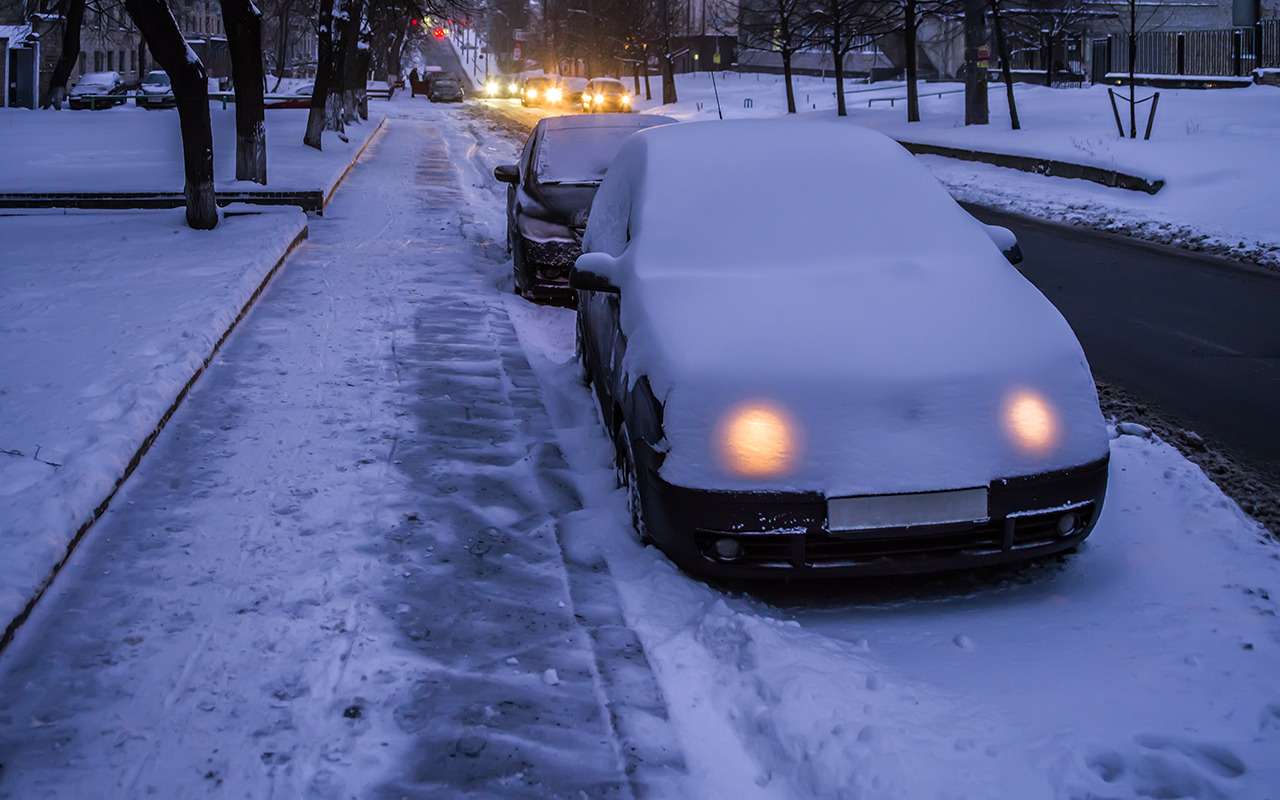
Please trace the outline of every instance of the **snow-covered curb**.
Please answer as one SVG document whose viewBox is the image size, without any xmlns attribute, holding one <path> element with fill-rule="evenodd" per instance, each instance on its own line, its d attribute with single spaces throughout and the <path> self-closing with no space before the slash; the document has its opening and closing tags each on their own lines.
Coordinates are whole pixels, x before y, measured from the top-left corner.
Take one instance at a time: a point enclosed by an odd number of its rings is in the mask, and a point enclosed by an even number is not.
<svg viewBox="0 0 1280 800">
<path fill-rule="evenodd" d="M 46 586 L 134 469 L 184 397 L 293 248 L 307 236 L 306 217 L 296 209 L 240 210 L 226 216 L 215 231 L 193 231 L 183 224 L 181 211 L 105 212 L 17 216 L 0 219 L 8 264 L 0 274 L 0 316 L 23 324 L 4 328 L 0 360 L 0 441 L 7 457 L 0 464 L 0 544 L 7 556 L 0 564 L 0 619 L 5 625 L 0 647 L 7 642 Z"/>
</svg>

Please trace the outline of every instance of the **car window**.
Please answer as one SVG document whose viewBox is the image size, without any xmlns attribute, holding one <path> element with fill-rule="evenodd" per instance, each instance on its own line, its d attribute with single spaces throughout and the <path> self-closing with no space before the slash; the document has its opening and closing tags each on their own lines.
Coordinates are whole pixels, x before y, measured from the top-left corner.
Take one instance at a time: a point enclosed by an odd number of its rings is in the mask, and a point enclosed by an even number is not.
<svg viewBox="0 0 1280 800">
<path fill-rule="evenodd" d="M 149 73 L 148 73 L 144 82 L 151 84 L 164 85 L 170 85 L 170 80 L 166 72 L 160 71 L 154 71 Z"/>
<path fill-rule="evenodd" d="M 582 184 L 595 184 L 601 180 L 625 138 L 636 129 L 631 127 L 587 127 L 545 131 L 537 150 L 535 174 L 539 183 Z"/>
<path fill-rule="evenodd" d="M 621 255 L 630 241 L 630 227 L 632 187 L 624 170 L 605 179 L 593 199 L 588 218 L 588 225 L 583 243 L 584 251 L 605 252 L 616 257 Z"/>
</svg>

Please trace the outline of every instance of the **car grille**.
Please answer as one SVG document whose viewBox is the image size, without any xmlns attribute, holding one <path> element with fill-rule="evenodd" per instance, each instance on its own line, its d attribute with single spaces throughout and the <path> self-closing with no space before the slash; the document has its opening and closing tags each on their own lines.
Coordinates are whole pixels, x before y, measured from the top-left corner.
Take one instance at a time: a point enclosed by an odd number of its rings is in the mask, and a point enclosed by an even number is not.
<svg viewBox="0 0 1280 800">
<path fill-rule="evenodd" d="M 767 568 L 830 567 L 864 566 L 881 561 L 920 561 L 956 557 L 979 557 L 1030 549 L 1052 544 L 1066 538 L 1056 529 L 1063 509 L 974 525 L 876 531 L 853 534 L 819 532 L 771 533 L 736 535 L 720 531 L 702 530 L 695 531 L 695 541 L 703 557 L 718 563 Z M 715 542 L 726 537 L 734 539 L 741 547 L 741 553 L 730 562 L 716 557 Z M 1093 502 L 1072 508 L 1086 523 L 1093 512 Z M 1070 536 L 1087 528 L 1082 524 Z"/>
</svg>

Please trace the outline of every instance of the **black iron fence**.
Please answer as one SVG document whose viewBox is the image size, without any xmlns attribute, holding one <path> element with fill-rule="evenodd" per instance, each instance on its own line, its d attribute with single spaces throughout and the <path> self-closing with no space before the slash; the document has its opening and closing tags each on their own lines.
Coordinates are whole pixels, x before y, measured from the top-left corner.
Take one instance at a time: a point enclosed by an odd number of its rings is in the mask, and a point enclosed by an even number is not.
<svg viewBox="0 0 1280 800">
<path fill-rule="evenodd" d="M 1256 68 L 1280 67 L 1280 19 L 1267 19 L 1252 27 L 1185 31 L 1151 31 L 1137 34 L 1134 72 L 1142 74 L 1201 76 L 1247 76 Z M 1129 72 L 1129 42 L 1126 34 L 1114 34 L 1091 42 L 1092 76 L 1095 82 L 1100 82 L 1107 73 Z"/>
</svg>

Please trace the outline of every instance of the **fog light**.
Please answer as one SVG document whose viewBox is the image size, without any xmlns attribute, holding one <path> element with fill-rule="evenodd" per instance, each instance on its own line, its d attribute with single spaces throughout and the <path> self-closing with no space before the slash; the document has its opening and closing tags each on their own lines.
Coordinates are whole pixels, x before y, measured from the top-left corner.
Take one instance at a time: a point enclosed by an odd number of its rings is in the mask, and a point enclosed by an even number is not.
<svg viewBox="0 0 1280 800">
<path fill-rule="evenodd" d="M 729 538 L 721 538 L 715 541 L 714 548 L 718 558 L 723 561 L 735 561 L 741 554 L 742 550 L 741 546 L 736 540 Z"/>
<path fill-rule="evenodd" d="M 1059 518 L 1057 526 L 1059 532 L 1063 537 L 1072 534 L 1077 530 L 1079 523 L 1079 518 L 1077 514 L 1073 513 L 1066 513 Z"/>
</svg>

